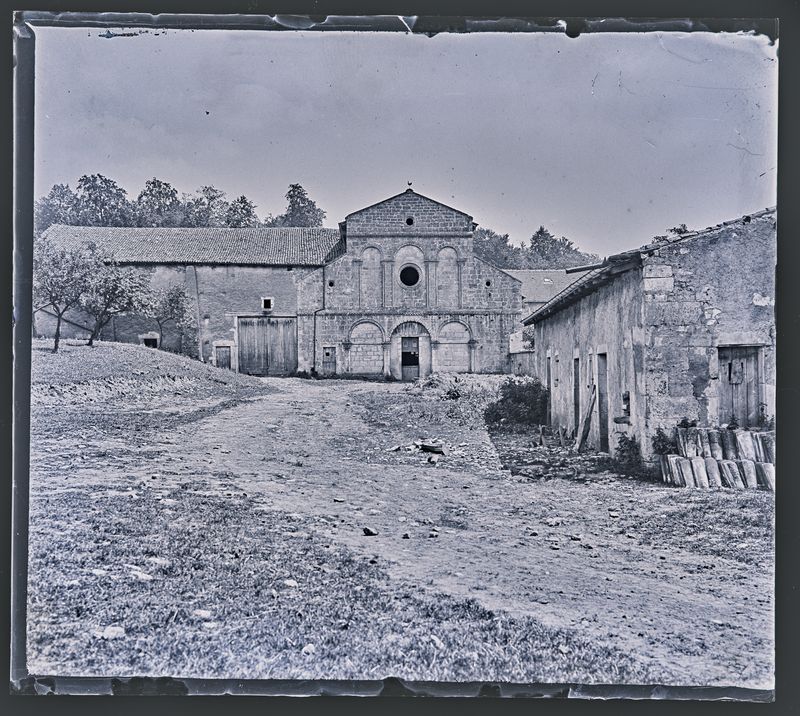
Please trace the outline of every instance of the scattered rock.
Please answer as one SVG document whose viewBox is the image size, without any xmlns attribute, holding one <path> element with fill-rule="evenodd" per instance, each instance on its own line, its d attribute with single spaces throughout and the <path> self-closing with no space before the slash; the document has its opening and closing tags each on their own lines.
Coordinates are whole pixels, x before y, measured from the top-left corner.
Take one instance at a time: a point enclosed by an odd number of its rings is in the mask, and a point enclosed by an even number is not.
<svg viewBox="0 0 800 716">
<path fill-rule="evenodd" d="M 363 534 L 366 536 L 375 536 L 379 533 L 378 532 L 372 528 L 368 527 L 364 527 L 363 530 Z"/>
<path fill-rule="evenodd" d="M 333 500 L 333 502 L 338 503 L 343 503 L 346 501 L 342 498 L 338 498 L 334 497 Z"/>
<path fill-rule="evenodd" d="M 429 538 L 435 538 L 439 537 L 439 535 L 438 531 L 433 530 L 429 532 Z"/>
<path fill-rule="evenodd" d="M 123 627 L 115 626 L 108 626 L 103 629 L 95 631 L 93 635 L 108 640 L 120 638 L 125 636 L 125 630 Z"/>
<path fill-rule="evenodd" d="M 444 644 L 440 638 L 433 634 L 431 634 L 430 637 L 431 641 L 435 644 L 438 649 L 444 649 L 445 645 Z"/>
<path fill-rule="evenodd" d="M 408 532 L 407 532 L 402 535 L 402 539 L 410 539 L 410 536 Z"/>
<path fill-rule="evenodd" d="M 302 649 L 302 654 L 307 656 L 312 655 L 316 653 L 316 648 L 313 642 L 305 645 Z"/>
<path fill-rule="evenodd" d="M 202 609 L 195 609 L 192 613 L 193 615 L 198 617 L 202 619 L 209 619 L 212 617 L 212 613 L 210 611 Z"/>
<path fill-rule="evenodd" d="M 292 588 L 296 588 L 298 587 L 298 583 L 296 580 L 292 579 L 287 579 L 283 582 L 286 587 Z"/>
</svg>

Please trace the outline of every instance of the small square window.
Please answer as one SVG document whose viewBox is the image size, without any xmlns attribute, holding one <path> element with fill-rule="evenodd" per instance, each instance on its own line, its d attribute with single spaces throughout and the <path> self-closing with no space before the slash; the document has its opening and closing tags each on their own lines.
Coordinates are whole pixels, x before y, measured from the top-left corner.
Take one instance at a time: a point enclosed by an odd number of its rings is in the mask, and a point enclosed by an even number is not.
<svg viewBox="0 0 800 716">
<path fill-rule="evenodd" d="M 261 306 L 263 311 L 270 311 L 273 309 L 274 301 L 273 297 L 261 297 Z"/>
</svg>

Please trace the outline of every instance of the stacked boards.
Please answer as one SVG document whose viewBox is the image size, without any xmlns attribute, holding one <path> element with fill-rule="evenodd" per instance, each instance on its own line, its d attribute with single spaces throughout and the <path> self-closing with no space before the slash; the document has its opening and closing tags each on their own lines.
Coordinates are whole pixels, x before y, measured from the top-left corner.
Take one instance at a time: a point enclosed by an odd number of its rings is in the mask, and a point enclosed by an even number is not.
<svg viewBox="0 0 800 716">
<path fill-rule="evenodd" d="M 754 489 L 760 487 L 775 491 L 775 432 L 758 432 L 739 429 L 734 430 L 692 427 L 686 428 L 678 427 L 676 437 L 678 455 L 660 455 L 661 476 L 665 482 L 681 486 L 702 488 L 717 487 L 736 489 Z"/>
</svg>

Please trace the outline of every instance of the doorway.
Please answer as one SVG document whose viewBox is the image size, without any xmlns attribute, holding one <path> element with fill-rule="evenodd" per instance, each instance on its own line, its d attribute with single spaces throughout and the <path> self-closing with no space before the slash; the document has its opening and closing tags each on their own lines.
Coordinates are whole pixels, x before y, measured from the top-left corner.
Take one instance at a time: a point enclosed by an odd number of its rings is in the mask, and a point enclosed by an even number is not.
<svg viewBox="0 0 800 716">
<path fill-rule="evenodd" d="M 323 346 L 322 365 L 322 374 L 328 376 L 336 374 L 336 346 Z"/>
<path fill-rule="evenodd" d="M 297 334 L 296 319 L 292 317 L 242 317 L 238 317 L 238 342 L 239 368 L 240 372 L 258 376 L 277 375 L 288 375 L 297 371 Z"/>
<path fill-rule="evenodd" d="M 216 346 L 215 351 L 215 363 L 218 368 L 231 369 L 231 350 L 230 346 Z"/>
<path fill-rule="evenodd" d="M 597 356 L 597 388 L 598 410 L 599 446 L 601 452 L 610 452 L 609 447 L 608 381 L 607 370 L 607 354 L 600 352 Z"/>
<path fill-rule="evenodd" d="M 402 380 L 416 380 L 419 376 L 419 337 L 402 337 L 401 352 L 401 358 Z"/>
<path fill-rule="evenodd" d="M 718 348 L 719 366 L 719 418 L 720 424 L 730 423 L 733 419 L 742 428 L 758 426 L 761 397 L 759 377 L 759 346 L 727 346 Z"/>
<path fill-rule="evenodd" d="M 573 363 L 573 410 L 574 414 L 573 418 L 574 432 L 577 437 L 580 423 L 580 363 L 579 358 L 574 358 Z"/>
</svg>

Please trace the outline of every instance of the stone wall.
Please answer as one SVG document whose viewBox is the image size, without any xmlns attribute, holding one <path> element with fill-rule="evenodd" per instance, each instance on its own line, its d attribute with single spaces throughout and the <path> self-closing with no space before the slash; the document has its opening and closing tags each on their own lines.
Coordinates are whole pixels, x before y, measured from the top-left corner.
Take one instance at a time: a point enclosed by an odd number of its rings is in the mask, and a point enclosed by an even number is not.
<svg viewBox="0 0 800 716">
<path fill-rule="evenodd" d="M 548 358 L 551 371 L 551 423 L 572 432 L 576 422 L 574 403 L 574 359 L 579 361 L 579 399 L 578 422 L 582 418 L 591 401 L 592 387 L 598 384 L 598 354 L 606 354 L 607 364 L 609 449 L 613 452 L 621 433 L 640 435 L 645 424 L 644 373 L 641 270 L 634 269 L 620 275 L 616 279 L 536 324 L 536 374 L 546 385 Z M 599 450 L 599 401 L 595 399 L 588 444 Z M 628 421 L 615 423 L 614 418 Z M 627 392 L 629 405 L 624 397 Z"/>
<path fill-rule="evenodd" d="M 722 226 L 660 249 L 645 259 L 643 269 L 644 315 L 647 353 L 646 370 L 647 408 L 647 429 L 651 434 L 657 427 L 672 428 L 684 415 L 702 426 L 719 425 L 719 375 L 718 352 L 720 346 L 757 346 L 760 350 L 760 389 L 766 415 L 775 414 L 775 326 L 774 305 L 777 252 L 775 214 L 767 215 Z"/>
</svg>

